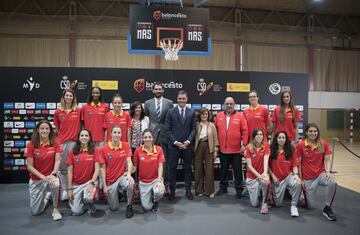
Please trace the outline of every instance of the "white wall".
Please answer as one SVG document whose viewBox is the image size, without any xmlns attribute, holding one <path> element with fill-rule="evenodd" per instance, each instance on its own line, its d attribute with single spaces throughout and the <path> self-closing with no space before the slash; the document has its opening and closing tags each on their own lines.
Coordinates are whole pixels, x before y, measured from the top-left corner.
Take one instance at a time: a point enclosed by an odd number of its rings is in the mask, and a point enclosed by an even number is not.
<svg viewBox="0 0 360 235">
<path fill-rule="evenodd" d="M 321 109 L 351 109 L 360 108 L 360 93 L 346 92 L 322 92 L 312 91 L 314 92 L 309 92 L 309 108 L 312 109 L 318 108 Z"/>
</svg>

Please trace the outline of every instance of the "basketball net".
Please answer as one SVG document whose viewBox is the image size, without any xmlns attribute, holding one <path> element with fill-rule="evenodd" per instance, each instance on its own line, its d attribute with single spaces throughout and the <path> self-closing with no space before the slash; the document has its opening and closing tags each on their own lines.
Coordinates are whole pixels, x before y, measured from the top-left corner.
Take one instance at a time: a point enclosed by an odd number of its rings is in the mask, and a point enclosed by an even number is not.
<svg viewBox="0 0 360 235">
<path fill-rule="evenodd" d="M 178 55 L 179 49 L 180 51 L 183 47 L 183 43 L 181 39 L 175 38 L 165 38 L 160 40 L 160 46 L 165 53 L 165 60 L 170 61 L 176 61 L 179 59 Z"/>
</svg>

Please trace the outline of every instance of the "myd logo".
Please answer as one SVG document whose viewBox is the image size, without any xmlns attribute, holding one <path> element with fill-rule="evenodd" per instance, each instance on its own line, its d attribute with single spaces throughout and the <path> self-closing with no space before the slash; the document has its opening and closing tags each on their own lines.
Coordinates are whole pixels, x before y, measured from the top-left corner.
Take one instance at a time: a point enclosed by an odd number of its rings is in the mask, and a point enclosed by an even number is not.
<svg viewBox="0 0 360 235">
<path fill-rule="evenodd" d="M 160 20 L 161 18 L 161 12 L 162 11 L 158 10 L 154 12 L 153 13 L 153 18 L 156 20 Z"/>
<path fill-rule="evenodd" d="M 23 83 L 23 89 L 28 89 L 30 93 L 33 89 L 37 89 L 40 88 L 40 84 L 34 81 L 33 77 L 29 77 L 31 78 L 27 79 L 25 83 Z"/>
<path fill-rule="evenodd" d="M 143 92 L 145 88 L 145 80 L 144 78 L 140 78 L 140 79 L 135 80 L 133 86 L 135 91 L 139 93 Z"/>
</svg>

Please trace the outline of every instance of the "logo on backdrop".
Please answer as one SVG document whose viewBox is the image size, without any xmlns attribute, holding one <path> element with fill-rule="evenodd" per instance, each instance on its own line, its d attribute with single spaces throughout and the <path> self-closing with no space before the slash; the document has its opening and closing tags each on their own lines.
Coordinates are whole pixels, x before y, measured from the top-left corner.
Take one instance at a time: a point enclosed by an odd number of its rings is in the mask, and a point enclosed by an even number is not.
<svg viewBox="0 0 360 235">
<path fill-rule="evenodd" d="M 187 19 L 187 15 L 179 12 L 177 13 L 164 13 L 159 10 L 157 10 L 153 12 L 153 18 L 156 20 L 164 19 L 165 20 L 169 20 L 174 18 L 175 19 Z"/>
<path fill-rule="evenodd" d="M 23 89 L 25 89 L 29 90 L 30 93 L 33 89 L 37 89 L 40 88 L 40 84 L 34 81 L 33 77 L 29 77 L 29 79 L 25 80 L 27 81 L 23 83 Z"/>
<path fill-rule="evenodd" d="M 60 88 L 63 90 L 70 88 L 70 81 L 69 81 L 67 76 L 63 76 L 61 81 L 60 82 Z"/>
<path fill-rule="evenodd" d="M 69 77 L 65 75 L 62 78 L 61 82 L 60 80 L 60 88 L 63 90 L 67 89 L 71 88 L 69 89 L 74 89 L 78 82 L 77 80 L 71 81 L 67 78 Z M 86 89 L 86 86 L 85 87 Z"/>
<path fill-rule="evenodd" d="M 140 78 L 140 79 L 135 80 L 133 86 L 135 91 L 139 93 L 143 92 L 145 88 L 145 80 L 144 78 Z"/>
<path fill-rule="evenodd" d="M 161 18 L 161 11 L 159 10 L 155 11 L 153 14 L 153 18 L 156 20 L 160 20 Z"/>
<path fill-rule="evenodd" d="M 276 83 L 274 83 L 269 86 L 269 90 L 271 94 L 276 95 L 280 93 L 281 92 L 281 88 L 280 84 Z"/>
<path fill-rule="evenodd" d="M 134 90 L 139 93 L 141 93 L 145 91 L 152 91 L 152 88 L 154 84 L 154 82 L 151 82 L 147 81 L 143 78 L 138 78 L 140 79 L 135 80 L 133 84 Z M 163 85 L 165 89 L 182 89 L 184 84 L 172 81 L 171 81 L 169 82 L 162 82 L 162 86 Z"/>
<path fill-rule="evenodd" d="M 199 91 L 199 96 L 202 96 L 203 95 L 211 89 L 213 85 L 213 82 L 211 82 L 207 84 L 206 83 L 204 78 L 200 78 L 197 83 L 197 91 Z"/>
</svg>

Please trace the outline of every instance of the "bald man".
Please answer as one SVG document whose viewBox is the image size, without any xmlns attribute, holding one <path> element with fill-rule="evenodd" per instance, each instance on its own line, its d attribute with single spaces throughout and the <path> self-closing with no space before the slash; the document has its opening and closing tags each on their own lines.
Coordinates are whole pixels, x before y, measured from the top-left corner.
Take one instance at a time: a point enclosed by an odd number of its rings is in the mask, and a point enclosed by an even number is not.
<svg viewBox="0 0 360 235">
<path fill-rule="evenodd" d="M 218 132 L 218 136 L 220 148 L 220 162 L 221 166 L 220 173 L 220 188 L 216 195 L 222 195 L 227 193 L 228 182 L 227 175 L 229 169 L 230 163 L 232 166 L 235 180 L 236 198 L 242 198 L 242 154 L 245 150 L 245 146 L 248 142 L 248 127 L 245 118 L 242 113 L 235 111 L 235 100 L 231 97 L 227 97 L 224 103 L 225 107 L 225 111 L 221 112 L 216 115 L 215 124 Z"/>
</svg>

